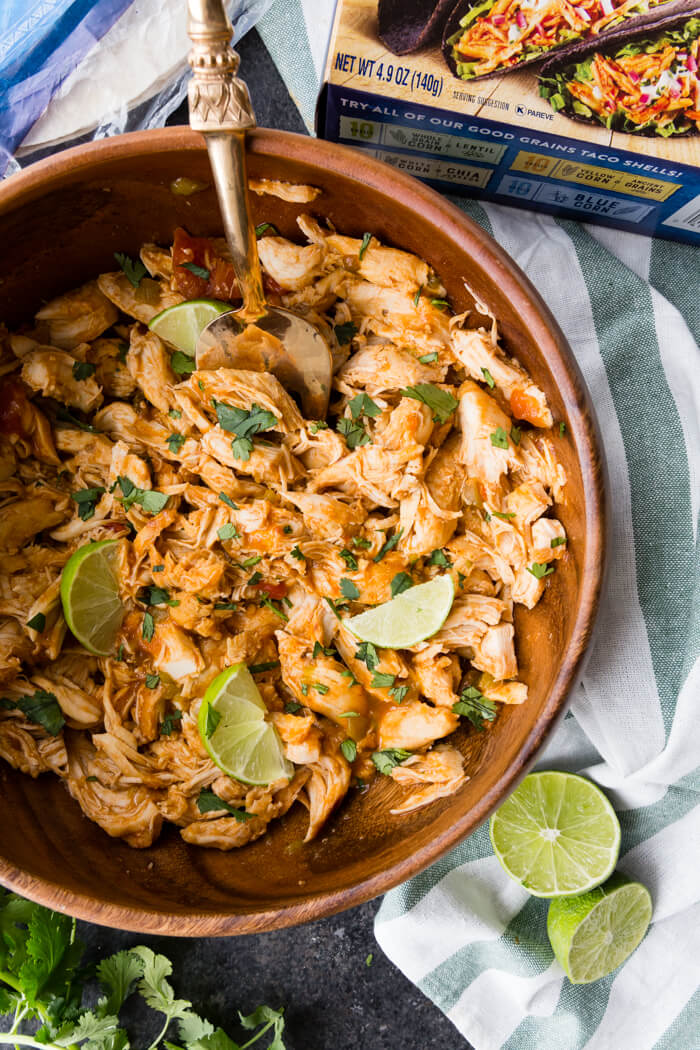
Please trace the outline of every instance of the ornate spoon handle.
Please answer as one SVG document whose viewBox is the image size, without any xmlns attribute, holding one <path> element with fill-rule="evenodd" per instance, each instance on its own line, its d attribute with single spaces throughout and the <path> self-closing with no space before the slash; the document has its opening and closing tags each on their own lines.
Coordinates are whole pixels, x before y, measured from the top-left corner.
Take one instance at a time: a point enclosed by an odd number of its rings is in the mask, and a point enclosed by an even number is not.
<svg viewBox="0 0 700 1050">
<path fill-rule="evenodd" d="M 266 313 L 256 238 L 248 203 L 244 131 L 257 127 L 246 83 L 236 76 L 240 58 L 231 45 L 232 27 L 224 8 L 223 0 L 188 0 L 188 33 L 193 45 L 188 58 L 193 73 L 188 92 L 191 129 L 202 133 L 205 137 L 217 192 L 226 237 L 244 303 L 235 315 L 245 322 L 255 321 Z"/>
</svg>

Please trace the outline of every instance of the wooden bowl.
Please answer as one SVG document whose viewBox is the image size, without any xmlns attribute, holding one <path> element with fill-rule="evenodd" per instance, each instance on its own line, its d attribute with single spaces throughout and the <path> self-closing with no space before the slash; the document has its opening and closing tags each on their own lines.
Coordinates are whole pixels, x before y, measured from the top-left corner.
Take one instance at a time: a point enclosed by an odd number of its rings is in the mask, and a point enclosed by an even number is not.
<svg viewBox="0 0 700 1050">
<path fill-rule="evenodd" d="M 527 704 L 503 708 L 493 728 L 484 732 L 461 729 L 452 737 L 464 753 L 470 779 L 458 794 L 402 818 L 388 814 L 400 791 L 388 778 L 381 778 L 364 797 L 352 791 L 317 841 L 302 847 L 306 812 L 299 806 L 250 846 L 228 853 L 185 845 L 174 826 L 166 829 L 153 847 L 139 851 L 111 838 L 84 816 L 58 779 L 49 775 L 34 781 L 3 764 L 0 773 L 0 883 L 33 900 L 90 921 L 145 933 L 207 936 L 263 931 L 328 915 L 374 897 L 420 871 L 472 832 L 520 781 L 560 717 L 590 636 L 600 590 L 604 558 L 604 492 L 602 467 L 593 415 L 579 370 L 559 328 L 533 286 L 489 236 L 437 193 L 359 152 L 314 139 L 260 129 L 248 137 L 250 175 L 313 183 L 324 191 L 312 205 L 301 206 L 252 195 L 256 222 L 273 221 L 284 235 L 297 236 L 295 217 L 303 209 L 328 218 L 345 234 L 375 233 L 381 240 L 419 254 L 437 270 L 457 311 L 473 303 L 464 282 L 498 317 L 503 340 L 547 393 L 555 420 L 566 422 L 566 436 L 553 438 L 568 476 L 565 504 L 556 508 L 570 539 L 567 555 L 549 580 L 544 597 L 534 611 L 516 610 L 516 643 L 522 679 L 531 687 Z M 174 128 L 126 135 L 86 145 L 40 162 L 0 186 L 0 318 L 10 326 L 31 317 L 41 302 L 113 267 L 113 251 L 135 254 L 144 240 L 170 244 L 173 228 L 180 224 L 197 236 L 221 232 L 218 211 L 203 139 L 186 129 Z M 174 195 L 169 186 L 180 175 L 208 183 L 208 188 L 189 197 Z"/>
</svg>

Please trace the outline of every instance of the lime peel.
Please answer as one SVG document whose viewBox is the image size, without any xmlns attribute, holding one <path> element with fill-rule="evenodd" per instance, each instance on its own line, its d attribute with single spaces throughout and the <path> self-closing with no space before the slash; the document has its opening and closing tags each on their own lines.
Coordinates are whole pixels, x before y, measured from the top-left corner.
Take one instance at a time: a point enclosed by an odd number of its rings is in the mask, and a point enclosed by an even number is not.
<svg viewBox="0 0 700 1050">
<path fill-rule="evenodd" d="M 580 896 L 557 898 L 550 903 L 547 921 L 547 932 L 556 957 L 573 984 L 589 983 L 610 974 L 628 958 L 641 942 L 647 931 L 652 913 L 652 904 L 649 892 L 641 883 L 632 881 L 620 873 L 616 873 L 604 884 Z"/>
<path fill-rule="evenodd" d="M 345 620 L 344 625 L 360 640 L 385 648 L 397 649 L 408 648 L 432 636 L 441 628 L 450 612 L 454 599 L 454 582 L 449 574 L 437 576 L 428 582 L 410 588 L 389 601 Z"/>
<path fill-rule="evenodd" d="M 201 333 L 209 323 L 222 314 L 232 310 L 232 305 L 218 300 L 202 299 L 186 301 L 167 308 L 153 317 L 148 326 L 160 338 L 190 356 L 194 356 L 197 342 Z"/>
<path fill-rule="evenodd" d="M 610 802 L 601 790 L 589 780 L 575 774 L 556 771 L 541 771 L 528 775 L 490 819 L 490 835 L 494 851 L 504 870 L 534 896 L 548 898 L 580 894 L 597 886 L 612 874 L 618 859 L 621 835 L 618 819 Z"/>
<path fill-rule="evenodd" d="M 291 778 L 295 768 L 284 756 L 281 740 L 274 726 L 265 720 L 267 710 L 254 680 L 245 664 L 239 663 L 224 670 L 210 684 L 201 703 L 198 719 L 198 726 L 201 739 L 212 760 L 226 774 L 244 783 L 266 785 L 282 778 Z M 208 712 L 212 708 L 220 717 L 213 731 L 207 735 Z"/>
<path fill-rule="evenodd" d="M 119 540 L 104 540 L 85 544 L 74 551 L 63 569 L 60 586 L 60 596 L 66 623 L 78 642 L 92 654 L 106 656 L 112 652 L 126 611 L 119 596 L 119 586 L 115 563 Z"/>
</svg>

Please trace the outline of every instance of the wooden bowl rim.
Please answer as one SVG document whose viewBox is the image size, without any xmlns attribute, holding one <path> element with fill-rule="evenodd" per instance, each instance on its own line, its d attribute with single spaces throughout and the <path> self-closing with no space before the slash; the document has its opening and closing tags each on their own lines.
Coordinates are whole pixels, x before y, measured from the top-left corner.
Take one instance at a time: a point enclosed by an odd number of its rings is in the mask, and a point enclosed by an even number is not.
<svg viewBox="0 0 700 1050">
<path fill-rule="evenodd" d="M 573 353 L 553 316 L 534 286 L 496 241 L 462 211 L 421 182 L 351 148 L 292 133 L 260 128 L 248 134 L 247 149 L 253 154 L 297 161 L 327 169 L 394 197 L 443 230 L 456 245 L 498 281 L 537 344 L 569 413 L 569 432 L 575 444 L 582 481 L 586 529 L 578 608 L 570 639 L 545 706 L 530 731 L 516 760 L 483 798 L 441 835 L 389 868 L 342 889 L 315 894 L 277 908 L 239 913 L 191 910 L 173 915 L 150 908 L 120 905 L 76 891 L 68 891 L 52 880 L 27 874 L 0 856 L 0 884 L 36 902 L 91 922 L 149 935 L 226 936 L 278 929 L 325 917 L 372 899 L 428 867 L 476 829 L 524 777 L 565 712 L 568 694 L 577 677 L 590 639 L 601 592 L 605 566 L 606 498 L 603 459 L 593 406 Z M 14 209 L 98 163 L 158 153 L 204 150 L 204 138 L 183 126 L 129 133 L 82 145 L 43 159 L 0 184 L 0 214 Z"/>
</svg>

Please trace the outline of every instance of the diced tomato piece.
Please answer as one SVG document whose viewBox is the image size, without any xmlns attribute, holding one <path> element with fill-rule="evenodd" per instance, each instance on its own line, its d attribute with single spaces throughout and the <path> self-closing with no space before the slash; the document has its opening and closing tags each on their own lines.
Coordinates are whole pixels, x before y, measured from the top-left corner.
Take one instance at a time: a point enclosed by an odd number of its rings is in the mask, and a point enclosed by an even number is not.
<svg viewBox="0 0 700 1050">
<path fill-rule="evenodd" d="M 542 418 L 541 407 L 538 402 L 533 396 L 522 390 L 516 388 L 511 395 L 509 401 L 511 411 L 516 418 L 520 420 L 524 420 L 536 426 L 541 426 L 545 424 L 545 420 Z"/>
<path fill-rule="evenodd" d="M 175 230 L 172 256 L 173 260 L 173 280 L 174 288 L 187 299 L 202 298 L 213 298 L 229 301 L 240 297 L 238 293 L 238 284 L 232 263 L 218 255 L 210 239 L 191 237 L 182 227 Z M 191 272 L 183 263 L 191 263 L 209 272 L 208 279 Z"/>
<path fill-rule="evenodd" d="M 17 379 L 4 380 L 0 386 L 0 433 L 7 435 L 14 435 L 21 436 L 25 434 L 23 423 L 28 405 L 28 400 L 25 387 L 21 381 Z"/>
<path fill-rule="evenodd" d="M 286 583 L 282 582 L 275 584 L 271 584 L 268 582 L 263 580 L 258 582 L 255 586 L 265 591 L 271 600 L 280 600 L 286 596 L 287 592 L 287 587 Z"/>
</svg>

